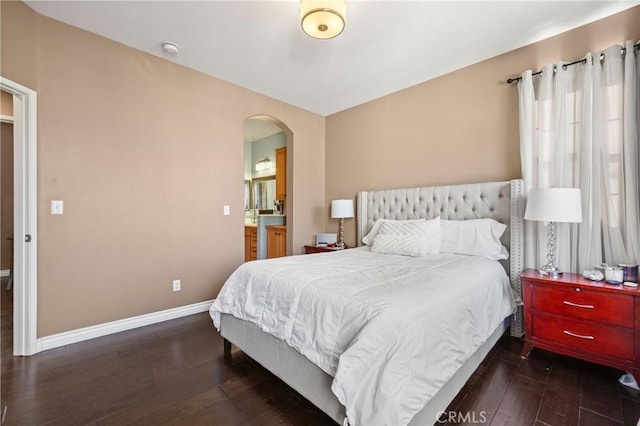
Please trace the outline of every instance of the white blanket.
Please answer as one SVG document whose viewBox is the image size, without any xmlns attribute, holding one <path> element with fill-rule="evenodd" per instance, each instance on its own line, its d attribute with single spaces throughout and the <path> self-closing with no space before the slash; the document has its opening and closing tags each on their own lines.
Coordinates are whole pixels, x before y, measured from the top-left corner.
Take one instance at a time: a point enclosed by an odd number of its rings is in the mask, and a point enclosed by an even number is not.
<svg viewBox="0 0 640 426">
<path fill-rule="evenodd" d="M 373 253 L 366 247 L 339 252 L 288 257 L 244 263 L 228 279 L 210 310 L 215 325 L 219 330 L 221 313 L 229 314 L 257 325 L 264 331 L 285 341 L 334 378 L 332 390 L 345 408 L 351 425 L 405 425 L 416 414 L 515 308 L 507 274 L 498 262 L 479 257 L 449 254 L 417 258 Z"/>
</svg>

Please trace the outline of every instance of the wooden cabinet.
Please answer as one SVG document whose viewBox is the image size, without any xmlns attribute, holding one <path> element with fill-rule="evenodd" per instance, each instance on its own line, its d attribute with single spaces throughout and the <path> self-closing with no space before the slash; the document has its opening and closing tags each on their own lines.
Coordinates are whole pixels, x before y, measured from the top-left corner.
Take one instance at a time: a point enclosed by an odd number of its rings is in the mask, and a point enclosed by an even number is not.
<svg viewBox="0 0 640 426">
<path fill-rule="evenodd" d="M 273 258 L 282 257 L 286 256 L 286 226 L 282 225 L 272 225 L 266 227 L 267 235 L 267 258 Z"/>
<path fill-rule="evenodd" d="M 640 383 L 640 290 L 588 280 L 579 275 L 566 273 L 555 279 L 540 275 L 537 271 L 528 269 L 521 275 L 525 325 L 525 344 L 522 351 L 522 356 L 527 357 L 533 347 L 536 347 L 631 372 Z"/>
<path fill-rule="evenodd" d="M 287 174 L 286 176 L 287 168 L 287 151 L 286 147 L 282 147 L 275 150 L 276 175 L 276 193 L 275 200 L 286 200 Z"/>
<path fill-rule="evenodd" d="M 343 249 L 336 247 L 319 246 L 311 245 L 305 245 L 304 248 L 304 253 L 307 254 L 322 253 L 329 252 L 333 252 L 343 250 Z M 347 247 L 343 248 L 347 250 Z"/>
<path fill-rule="evenodd" d="M 253 226 L 245 226 L 245 261 L 257 260 L 257 227 Z"/>
</svg>

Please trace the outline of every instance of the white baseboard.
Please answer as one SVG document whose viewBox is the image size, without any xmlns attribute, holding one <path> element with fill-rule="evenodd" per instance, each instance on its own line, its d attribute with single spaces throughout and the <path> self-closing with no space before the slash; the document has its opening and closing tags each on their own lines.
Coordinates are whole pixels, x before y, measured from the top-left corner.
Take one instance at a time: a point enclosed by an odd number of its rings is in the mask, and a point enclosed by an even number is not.
<svg viewBox="0 0 640 426">
<path fill-rule="evenodd" d="M 36 348 L 36 352 L 39 352 L 99 337 L 132 329 L 190 315 L 203 312 L 208 311 L 214 300 L 207 301 L 151 313 L 106 323 L 82 328 L 65 332 L 43 337 L 37 339 Z"/>
<path fill-rule="evenodd" d="M 8 277 L 10 274 L 10 269 L 2 269 L 4 270 L 0 270 L 0 277 Z"/>
</svg>

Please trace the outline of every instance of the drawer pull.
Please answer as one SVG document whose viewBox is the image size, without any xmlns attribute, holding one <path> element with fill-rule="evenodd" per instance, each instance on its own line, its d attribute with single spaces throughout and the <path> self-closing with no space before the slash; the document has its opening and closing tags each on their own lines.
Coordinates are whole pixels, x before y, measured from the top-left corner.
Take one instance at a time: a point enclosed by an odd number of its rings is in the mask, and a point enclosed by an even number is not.
<svg viewBox="0 0 640 426">
<path fill-rule="evenodd" d="M 583 308 L 588 309 L 592 309 L 595 307 L 592 305 L 584 305 L 575 303 L 568 301 L 563 301 L 563 304 L 575 307 Z"/>
<path fill-rule="evenodd" d="M 564 333 L 570 336 L 588 340 L 593 340 L 596 339 L 592 336 L 576 334 L 566 330 L 563 330 L 563 334 Z"/>
</svg>

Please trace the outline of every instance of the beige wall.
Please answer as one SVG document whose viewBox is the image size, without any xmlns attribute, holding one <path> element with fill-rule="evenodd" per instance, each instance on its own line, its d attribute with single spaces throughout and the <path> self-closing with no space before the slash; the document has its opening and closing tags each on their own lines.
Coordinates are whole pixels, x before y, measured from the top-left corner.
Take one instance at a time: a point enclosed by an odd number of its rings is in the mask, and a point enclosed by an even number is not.
<svg viewBox="0 0 640 426">
<path fill-rule="evenodd" d="M 2 2 L 2 75 L 38 92 L 38 337 L 214 298 L 226 278 L 243 260 L 243 120 L 252 115 L 263 114 L 279 118 L 292 132 L 292 202 L 288 205 L 291 245 L 297 254 L 324 225 L 324 118 L 39 15 L 20 2 Z M 50 216 L 49 203 L 53 199 L 64 200 L 64 216 Z M 182 292 L 172 293 L 171 280 L 182 279 Z M 232 216 L 223 216 L 223 204 L 230 204 Z"/>
<path fill-rule="evenodd" d="M 13 236 L 13 124 L 9 123 L 0 123 L 0 270 L 11 269 L 12 249 L 12 243 L 8 238 Z M 0 91 L 0 115 L 7 116 L 13 116 L 13 95 L 7 92 Z"/>
<path fill-rule="evenodd" d="M 13 116 L 13 94 L 0 90 L 0 115 Z"/>
<path fill-rule="evenodd" d="M 361 190 L 501 180 L 520 178 L 517 89 L 515 85 L 507 85 L 505 80 L 527 69 L 538 70 L 543 64 L 581 58 L 587 51 L 602 49 L 629 39 L 640 40 L 640 6 L 621 13 L 517 50 L 510 52 L 413 87 L 327 117 L 326 122 L 326 207 L 333 198 L 354 197 Z M 348 245 L 355 245 L 355 219 L 345 222 L 345 238 Z M 337 230 L 338 222 L 327 217 L 326 230 Z"/>
<path fill-rule="evenodd" d="M 0 200 L 0 270 L 12 269 L 12 243 L 8 238 L 13 236 L 13 124 L 9 123 L 0 123 L 0 191 L 1 195 Z M 2 109 L 3 115 L 10 115 L 5 114 L 6 110 Z"/>
</svg>

